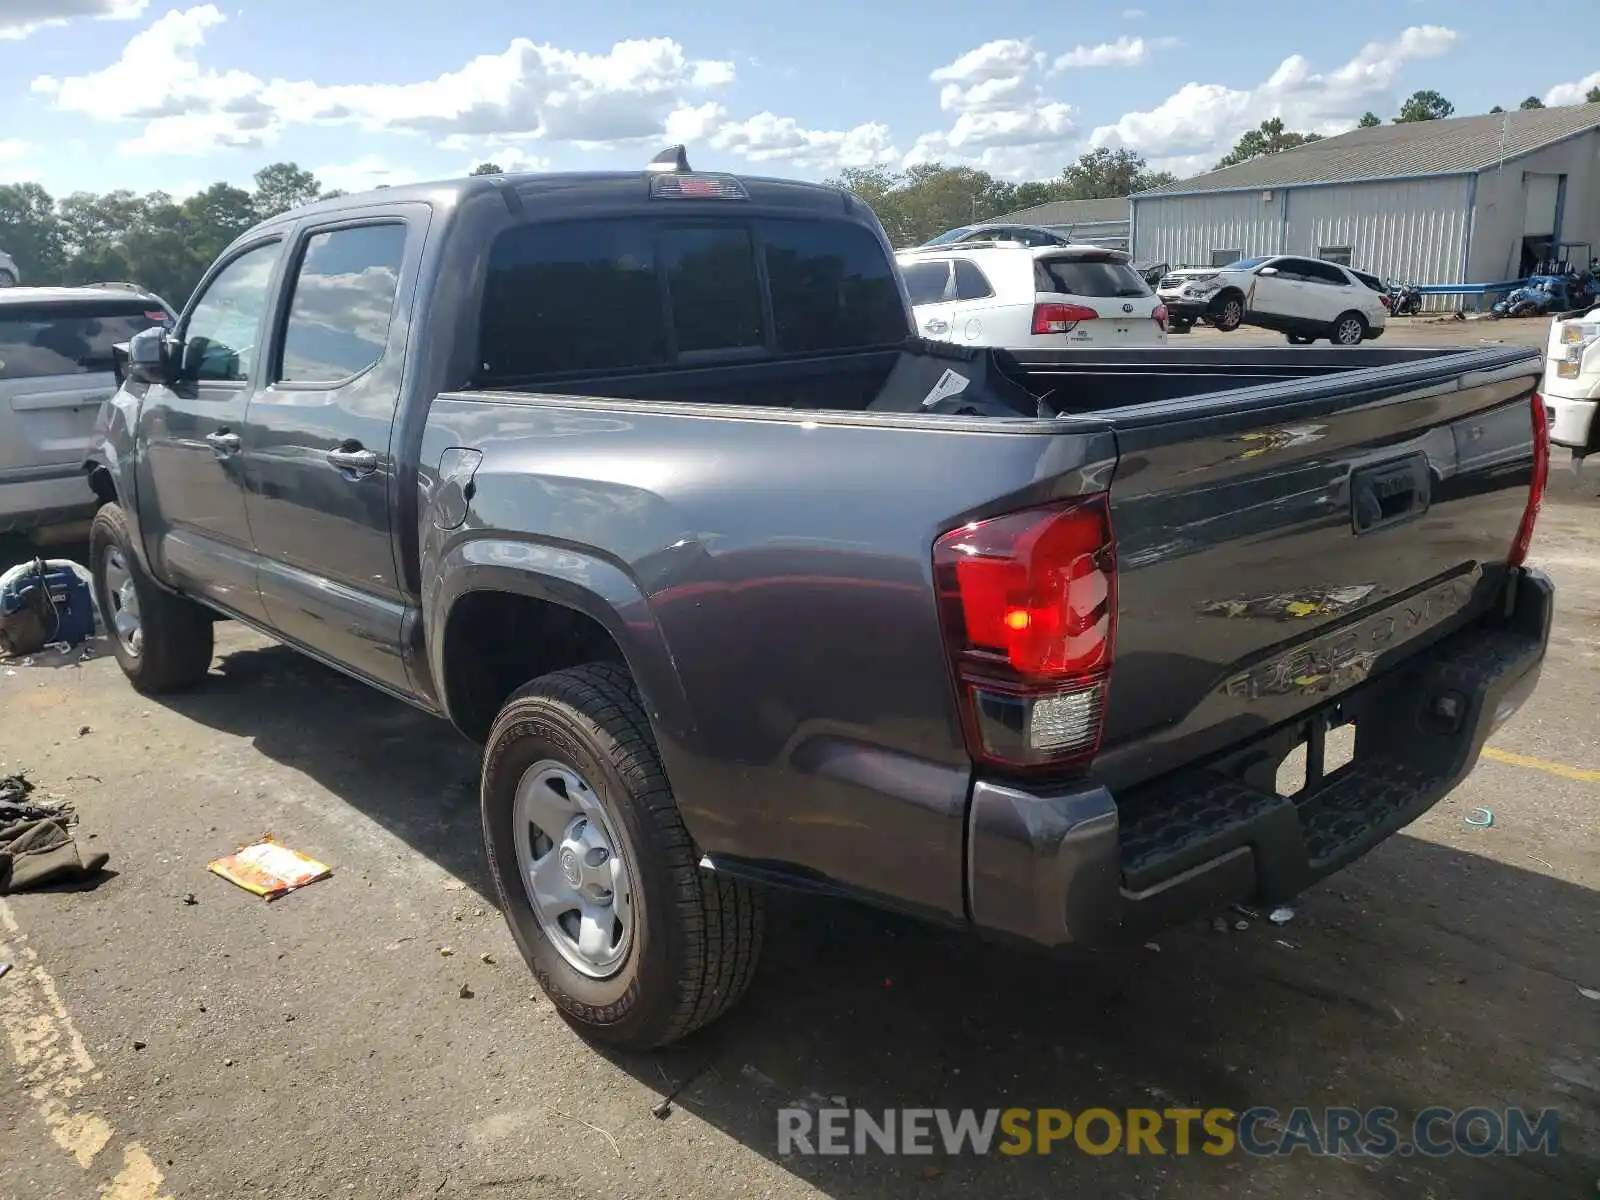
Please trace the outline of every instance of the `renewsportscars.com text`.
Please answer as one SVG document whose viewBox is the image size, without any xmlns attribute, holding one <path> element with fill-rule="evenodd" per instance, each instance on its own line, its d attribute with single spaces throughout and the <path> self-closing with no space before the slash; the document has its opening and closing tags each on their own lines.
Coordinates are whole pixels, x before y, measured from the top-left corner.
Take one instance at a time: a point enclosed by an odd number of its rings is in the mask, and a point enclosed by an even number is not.
<svg viewBox="0 0 1600 1200">
<path fill-rule="evenodd" d="M 1342 1156 L 1351 1157 L 1558 1154 L 1560 1116 L 1555 1109 L 1427 1108 L 1406 1119 L 1395 1108 L 1294 1108 L 1286 1112 L 1259 1106 L 1237 1112 L 1224 1108 L 1108 1109 L 883 1109 L 834 1108 L 815 1110 L 795 1107 L 778 1110 L 778 1151 L 780 1155 L 932 1155 L 1042 1155 L 1056 1153 L 1158 1155 Z"/>
</svg>

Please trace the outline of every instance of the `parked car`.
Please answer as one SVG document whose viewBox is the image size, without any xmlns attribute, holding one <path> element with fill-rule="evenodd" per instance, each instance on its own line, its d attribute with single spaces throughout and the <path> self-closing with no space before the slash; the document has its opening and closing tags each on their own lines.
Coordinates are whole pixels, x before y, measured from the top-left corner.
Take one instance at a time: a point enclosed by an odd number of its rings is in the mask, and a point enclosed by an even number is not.
<svg viewBox="0 0 1600 1200">
<path fill-rule="evenodd" d="M 20 272 L 14 260 L 4 252 L 0 252 L 0 288 L 10 288 L 18 286 L 21 281 Z"/>
<path fill-rule="evenodd" d="M 0 290 L 0 533 L 29 533 L 90 518 L 96 501 L 81 468 L 102 402 L 116 391 L 112 347 L 142 330 L 175 320 L 162 298 L 146 292 L 104 287 L 49 288 L 19 287 Z"/>
<path fill-rule="evenodd" d="M 1553 442 L 1571 449 L 1574 456 L 1580 460 L 1600 448 L 1600 423 L 1595 420 L 1596 411 L 1600 408 L 1600 303 L 1591 308 L 1563 313 L 1551 321 L 1542 389 Z"/>
<path fill-rule="evenodd" d="M 950 230 L 926 242 L 924 246 L 931 247 L 970 242 L 1008 242 L 1028 246 L 1050 246 L 1071 244 L 1068 237 L 1055 231 L 1037 226 L 992 222 L 969 225 Z"/>
<path fill-rule="evenodd" d="M 1227 333 L 1246 323 L 1282 332 L 1292 344 L 1307 344 L 1323 337 L 1339 345 L 1353 346 L 1382 335 L 1388 314 L 1378 292 L 1362 282 L 1349 269 L 1330 262 L 1291 256 L 1268 256 L 1240 260 L 1223 267 L 1175 270 L 1162 279 L 1156 291 L 1175 321 L 1190 325 L 1202 320 Z"/>
<path fill-rule="evenodd" d="M 914 309 L 915 328 L 925 337 L 964 344 L 1016 348 L 1161 345 L 1166 343 L 1166 311 L 1143 278 L 1130 267 L 1128 254 L 1089 246 L 1055 246 L 1032 248 L 1015 244 L 973 244 L 901 252 L 896 256 Z"/>
<path fill-rule="evenodd" d="M 593 1039 L 636 1047 L 670 1043 L 725 1011 L 750 984 L 763 936 L 762 889 L 770 884 L 861 898 L 948 924 L 1050 947 L 1123 938 L 1240 902 L 1279 903 L 1362 855 L 1449 793 L 1536 684 L 1549 634 L 1552 585 L 1525 562 L 1547 467 L 1536 350 L 985 350 L 920 341 L 888 243 L 869 207 L 828 186 L 692 172 L 680 150 L 643 171 L 566 177 L 502 175 L 394 188 L 297 207 L 246 232 L 210 268 L 174 332 L 142 331 L 127 346 L 124 385 L 105 409 L 91 466 L 102 495 L 89 557 L 118 663 L 139 692 L 200 685 L 213 658 L 213 617 L 232 617 L 452 723 L 485 746 L 480 795 L 489 870 L 515 941 L 554 1004 Z M 1311 765 L 1297 795 L 1279 795 L 1273 769 L 1302 744 Z M 1322 753 L 1327 730 L 1356 722 L 1355 759 L 1336 771 Z M 982 388 L 1026 403 L 968 402 Z"/>
</svg>

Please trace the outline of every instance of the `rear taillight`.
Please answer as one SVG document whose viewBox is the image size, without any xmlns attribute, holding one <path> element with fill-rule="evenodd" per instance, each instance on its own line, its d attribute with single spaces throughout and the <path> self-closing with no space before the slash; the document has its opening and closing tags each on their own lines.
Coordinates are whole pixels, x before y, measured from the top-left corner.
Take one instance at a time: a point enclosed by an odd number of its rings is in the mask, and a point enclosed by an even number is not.
<svg viewBox="0 0 1600 1200">
<path fill-rule="evenodd" d="M 1164 332 L 1168 327 L 1168 311 L 1165 305 L 1158 305 L 1154 310 L 1152 314 L 1152 318 Z"/>
<path fill-rule="evenodd" d="M 1520 567 L 1525 561 L 1530 549 L 1548 478 L 1550 455 L 1549 428 L 1543 396 L 1535 392 L 1532 398 L 1532 423 L 1534 442 L 1533 474 L 1528 497 L 1520 525 L 1508 559 L 1510 567 Z"/>
<path fill-rule="evenodd" d="M 1099 749 L 1115 637 L 1116 573 L 1113 537 L 1105 496 L 1100 495 L 974 522 L 945 534 L 934 543 L 933 557 L 943 628 L 957 682 L 967 743 L 974 759 L 1012 770 L 1034 772 L 1087 763 Z"/>
<path fill-rule="evenodd" d="M 1093 309 L 1082 305 L 1055 303 L 1036 304 L 1033 315 L 1032 334 L 1039 335 L 1070 332 L 1080 321 L 1098 319 L 1099 313 Z"/>
</svg>

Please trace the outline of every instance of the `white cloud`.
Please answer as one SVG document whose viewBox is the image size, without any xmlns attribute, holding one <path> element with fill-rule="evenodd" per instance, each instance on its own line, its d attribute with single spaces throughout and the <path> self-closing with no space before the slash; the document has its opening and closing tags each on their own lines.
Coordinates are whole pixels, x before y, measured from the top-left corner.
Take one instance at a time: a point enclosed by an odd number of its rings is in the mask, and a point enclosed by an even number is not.
<svg viewBox="0 0 1600 1200">
<path fill-rule="evenodd" d="M 1600 86 L 1600 70 L 1575 82 L 1558 84 L 1550 89 L 1544 97 L 1544 103 L 1548 106 L 1561 106 L 1583 104 L 1588 91 Z"/>
<path fill-rule="evenodd" d="M 762 112 L 743 120 L 733 120 L 721 106 L 710 102 L 697 106 L 684 106 L 667 115 L 666 138 L 690 146 L 701 143 L 712 149 L 736 155 L 753 163 L 781 162 L 826 173 L 841 168 L 893 163 L 899 156 L 886 125 L 867 122 L 846 130 L 819 130 L 806 128 L 793 118 Z"/>
<path fill-rule="evenodd" d="M 660 137 L 668 114 L 694 92 L 726 85 L 735 77 L 731 62 L 687 59 L 680 44 L 668 38 L 617 42 L 605 55 L 574 52 L 518 38 L 501 53 L 480 55 L 458 69 L 419 82 L 325 86 L 311 81 L 265 80 L 249 72 L 201 66 L 207 32 L 227 20 L 215 5 L 170 11 L 131 39 L 118 61 L 95 73 L 63 80 L 43 75 L 32 82 L 34 91 L 51 97 L 58 108 L 103 120 L 141 121 L 145 128 L 126 149 L 171 153 L 203 153 L 213 148 L 269 144 L 289 125 L 350 123 L 368 131 L 426 135 L 449 143 L 452 138 L 516 137 L 599 145 Z M 120 97 L 116 105 L 104 104 L 106 94 Z"/>
<path fill-rule="evenodd" d="M 1058 70 L 1077 68 L 1116 67 L 1136 66 L 1148 61 L 1152 50 L 1169 48 L 1178 44 L 1177 39 L 1166 37 L 1147 40 L 1141 37 L 1122 36 L 1113 42 L 1101 43 L 1093 46 L 1081 45 L 1055 59 L 1054 67 Z"/>
<path fill-rule="evenodd" d="M 504 172 L 540 172 L 552 170 L 552 163 L 548 158 L 527 152 L 515 145 L 500 145 L 485 150 L 460 167 L 458 174 L 467 175 L 476 166 L 485 162 L 491 162 L 501 167 Z"/>
<path fill-rule="evenodd" d="M 325 190 L 339 190 L 347 192 L 365 191 L 382 186 L 396 186 L 419 181 L 424 176 L 412 168 L 395 166 L 376 154 L 366 154 L 349 163 L 320 165 L 312 168 L 312 173 Z"/>
<path fill-rule="evenodd" d="M 1232 147 L 1238 136 L 1261 121 L 1280 116 L 1291 130 L 1329 135 L 1350 129 L 1365 109 L 1394 107 L 1400 73 L 1409 62 L 1447 54 L 1460 38 L 1455 31 L 1439 26 L 1408 27 L 1395 40 L 1369 42 L 1347 63 L 1326 74 L 1314 72 L 1307 58 L 1295 54 L 1283 60 L 1269 78 L 1253 89 L 1235 89 L 1219 84 L 1189 82 L 1152 110 L 1128 113 L 1115 123 L 1097 127 L 1090 136 L 1090 145 L 1134 149 L 1152 160 L 1152 165 L 1180 172 L 1207 168 Z"/>
<path fill-rule="evenodd" d="M 1128 8 L 1123 10 L 1122 15 L 1123 19 L 1133 21 L 1143 19 L 1146 15 L 1145 10 L 1138 8 Z"/>
<path fill-rule="evenodd" d="M 8 139 L 0 138 L 0 178 L 9 183 L 19 183 L 37 180 L 41 173 L 37 165 L 29 162 L 29 156 L 36 148 L 24 139 L 12 138 Z"/>
<path fill-rule="evenodd" d="M 983 44 L 930 73 L 930 81 L 941 84 L 940 109 L 956 114 L 950 128 L 921 135 L 903 161 L 908 165 L 934 161 L 977 166 L 998 174 L 1023 175 L 1059 169 L 1062 148 L 1078 135 L 1072 107 L 1047 95 L 1040 84 L 1047 58 L 1027 40 L 1005 39 Z"/>
<path fill-rule="evenodd" d="M 149 0 L 5 0 L 0 16 L 0 40 L 20 40 L 43 28 L 65 25 L 72 19 L 86 17 L 105 20 L 127 20 L 139 17 L 148 5 Z"/>
</svg>

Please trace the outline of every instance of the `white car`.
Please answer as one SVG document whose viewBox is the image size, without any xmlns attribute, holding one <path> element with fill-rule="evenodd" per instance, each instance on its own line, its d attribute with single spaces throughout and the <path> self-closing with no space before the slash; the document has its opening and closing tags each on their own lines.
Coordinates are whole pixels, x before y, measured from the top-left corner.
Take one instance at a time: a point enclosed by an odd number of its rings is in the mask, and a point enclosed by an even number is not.
<svg viewBox="0 0 1600 1200">
<path fill-rule="evenodd" d="M 1323 337 L 1339 345 L 1353 346 L 1382 335 L 1388 315 L 1382 296 L 1346 267 L 1322 260 L 1283 255 L 1243 259 L 1221 267 L 1173 270 L 1161 278 L 1156 293 L 1167 307 L 1175 328 L 1186 329 L 1202 319 L 1226 333 L 1247 323 L 1284 333 L 1292 344 L 1307 344 Z"/>
<path fill-rule="evenodd" d="M 1087 245 L 1029 246 L 1008 242 L 944 245 L 899 252 L 897 258 L 913 305 L 918 334 L 930 339 L 969 345 L 1019 349 L 1075 347 L 1133 347 L 1166 343 L 1166 311 L 1143 278 L 1130 267 L 1127 253 Z"/>
<path fill-rule="evenodd" d="M 1600 404 L 1600 305 L 1582 313 L 1575 313 L 1552 321 L 1545 361 L 1545 373 L 1542 388 L 1551 442 L 1570 448 L 1576 457 L 1583 457 L 1600 447 L 1600 423 L 1595 420 Z"/>
<path fill-rule="evenodd" d="M 19 286 L 20 281 L 20 273 L 13 259 L 4 252 L 0 252 L 0 288 Z"/>
</svg>

